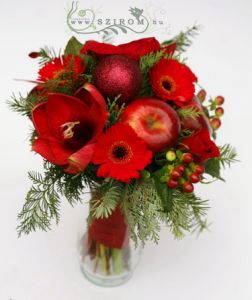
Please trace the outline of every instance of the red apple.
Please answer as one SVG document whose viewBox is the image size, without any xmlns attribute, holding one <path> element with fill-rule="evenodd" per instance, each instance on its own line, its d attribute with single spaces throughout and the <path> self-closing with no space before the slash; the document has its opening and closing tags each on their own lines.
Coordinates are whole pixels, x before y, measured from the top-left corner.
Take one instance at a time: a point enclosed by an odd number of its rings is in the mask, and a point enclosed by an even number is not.
<svg viewBox="0 0 252 300">
<path fill-rule="evenodd" d="M 173 146 L 177 141 L 179 137 L 180 127 L 180 122 L 176 112 L 171 106 L 163 101 L 159 100 L 155 98 L 140 98 L 135 100 L 130 104 L 126 107 L 121 116 L 121 121 L 129 124 L 133 128 L 140 138 L 144 140 L 149 148 L 151 150 L 155 153 L 158 152 L 163 151 Z"/>
<path fill-rule="evenodd" d="M 182 108 L 193 107 L 197 109 L 199 111 L 203 114 L 195 118 L 189 117 L 182 117 L 180 118 L 181 124 L 181 128 L 184 129 L 188 129 L 192 131 L 196 131 L 202 128 L 207 128 L 211 133 L 211 126 L 209 120 L 209 119 L 205 113 L 203 108 L 198 98 L 196 97 L 194 97 L 187 105 L 182 107 Z"/>
</svg>

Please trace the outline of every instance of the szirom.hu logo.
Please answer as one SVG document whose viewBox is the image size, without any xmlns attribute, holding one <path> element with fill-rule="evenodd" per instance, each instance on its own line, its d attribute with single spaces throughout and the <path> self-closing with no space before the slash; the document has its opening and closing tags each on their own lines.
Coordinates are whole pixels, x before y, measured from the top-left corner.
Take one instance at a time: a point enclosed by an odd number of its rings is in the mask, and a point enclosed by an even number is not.
<svg viewBox="0 0 252 300">
<path fill-rule="evenodd" d="M 164 21 L 160 19 L 147 17 L 145 14 L 143 9 L 136 8 L 130 8 L 127 12 L 126 16 L 122 18 L 101 17 L 95 13 L 95 11 L 91 9 L 85 9 L 79 8 L 79 2 L 73 1 L 70 9 L 67 15 L 67 24 L 70 29 L 75 32 L 79 34 L 91 34 L 98 33 L 109 34 L 113 33 L 115 34 L 132 32 L 140 34 L 150 30 L 151 28 L 156 27 L 155 30 L 159 29 L 158 27 L 164 27 Z"/>
</svg>

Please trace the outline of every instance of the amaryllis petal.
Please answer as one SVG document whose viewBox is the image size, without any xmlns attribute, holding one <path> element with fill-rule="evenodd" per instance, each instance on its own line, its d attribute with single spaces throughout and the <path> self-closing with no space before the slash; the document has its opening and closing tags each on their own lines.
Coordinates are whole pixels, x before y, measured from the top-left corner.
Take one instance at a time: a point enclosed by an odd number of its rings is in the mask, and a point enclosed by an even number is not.
<svg viewBox="0 0 252 300">
<path fill-rule="evenodd" d="M 88 165 L 91 160 L 94 150 L 94 148 L 95 144 L 89 144 L 85 146 L 78 151 L 71 155 L 68 159 L 68 167 L 64 170 L 68 173 L 70 173 L 75 174 L 80 172 Z"/>
<path fill-rule="evenodd" d="M 34 142 L 32 146 L 32 150 L 38 153 L 44 158 L 50 162 L 57 165 L 65 165 L 68 163 L 68 159 L 72 152 L 71 150 L 65 147 L 60 143 L 55 140 L 55 141 L 47 139 L 41 138 L 37 138 Z"/>
<path fill-rule="evenodd" d="M 39 135 L 44 137 L 45 136 L 50 135 L 50 130 L 48 126 L 46 112 L 46 103 L 44 102 L 39 104 L 33 109 L 32 114 L 32 120 L 34 124 L 36 131 Z"/>
<path fill-rule="evenodd" d="M 78 122 L 84 119 L 88 123 L 92 123 L 93 119 L 88 112 L 89 110 L 88 106 L 79 99 L 78 98 L 65 95 L 57 93 L 50 93 L 47 100 L 46 111 L 48 120 L 48 124 L 52 133 L 60 139 L 62 132 L 62 125 L 71 122 Z"/>
<path fill-rule="evenodd" d="M 97 41 L 87 41 L 84 45 L 81 51 L 81 53 L 87 53 L 91 52 L 95 53 L 99 55 L 112 55 L 117 54 L 126 55 L 130 57 L 135 60 L 139 60 L 141 56 L 143 56 L 151 52 L 156 51 L 160 49 L 160 44 L 156 39 L 152 37 L 153 38 L 145 38 L 133 41 L 129 43 L 123 44 L 117 46 L 109 44 L 96 42 Z"/>
<path fill-rule="evenodd" d="M 77 97 L 85 102 L 89 107 L 89 113 L 94 116 L 97 122 L 97 126 L 96 127 L 93 135 L 93 139 L 89 143 L 96 139 L 96 135 L 100 134 L 103 130 L 104 124 L 106 121 L 108 117 L 108 113 L 106 110 L 106 103 L 103 97 L 99 91 L 91 84 L 89 83 L 85 83 L 83 87 L 78 90 L 75 95 Z M 97 121 L 97 116 L 99 116 L 99 118 Z"/>
</svg>

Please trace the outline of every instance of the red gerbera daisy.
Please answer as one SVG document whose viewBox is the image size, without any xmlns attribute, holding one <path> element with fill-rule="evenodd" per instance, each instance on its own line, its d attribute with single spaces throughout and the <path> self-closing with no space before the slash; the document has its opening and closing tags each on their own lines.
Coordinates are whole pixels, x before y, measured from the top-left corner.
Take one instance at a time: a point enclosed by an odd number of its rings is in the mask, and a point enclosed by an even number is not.
<svg viewBox="0 0 252 300">
<path fill-rule="evenodd" d="M 140 176 L 139 171 L 144 169 L 151 161 L 152 156 L 152 152 L 148 150 L 143 140 L 139 138 L 132 128 L 127 124 L 118 123 L 110 128 L 107 132 L 100 137 L 95 147 L 94 154 L 92 160 L 93 164 L 100 164 L 97 174 L 100 177 L 110 177 L 128 183 L 133 178 L 139 178 Z"/>
<path fill-rule="evenodd" d="M 193 98 L 195 90 L 194 83 L 197 79 L 197 78 L 186 64 L 182 64 L 175 60 L 171 59 L 162 59 L 150 70 L 150 79 L 153 91 L 156 95 L 164 100 L 171 100 L 175 102 L 179 106 L 189 101 Z"/>
<path fill-rule="evenodd" d="M 76 79 L 77 78 L 79 74 L 83 73 L 85 70 L 85 66 L 82 59 L 78 56 L 72 56 L 71 54 L 66 57 L 64 55 L 60 58 L 55 58 L 51 61 L 45 64 L 38 72 L 39 76 L 38 80 L 45 82 L 45 81 L 61 77 L 64 74 L 69 73 L 71 72 L 74 79 Z"/>
</svg>

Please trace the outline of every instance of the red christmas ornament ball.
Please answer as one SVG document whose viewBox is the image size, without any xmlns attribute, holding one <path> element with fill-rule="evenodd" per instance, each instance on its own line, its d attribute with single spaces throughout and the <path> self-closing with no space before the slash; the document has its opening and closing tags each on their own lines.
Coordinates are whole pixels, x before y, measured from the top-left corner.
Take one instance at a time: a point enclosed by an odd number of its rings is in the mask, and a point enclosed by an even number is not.
<svg viewBox="0 0 252 300">
<path fill-rule="evenodd" d="M 135 96 L 136 96 L 142 84 L 143 78 L 142 74 L 139 67 L 138 63 L 132 59 L 126 56 L 122 55 L 112 55 L 104 58 L 98 63 L 94 71 L 93 76 L 93 80 L 94 84 L 100 91 L 103 95 L 108 97 L 112 100 L 120 94 L 120 102 L 126 102 L 130 100 Z"/>
</svg>

